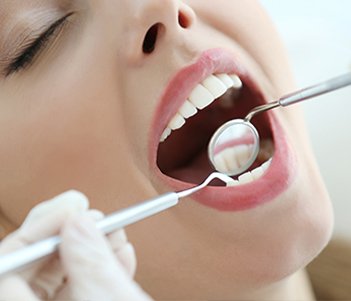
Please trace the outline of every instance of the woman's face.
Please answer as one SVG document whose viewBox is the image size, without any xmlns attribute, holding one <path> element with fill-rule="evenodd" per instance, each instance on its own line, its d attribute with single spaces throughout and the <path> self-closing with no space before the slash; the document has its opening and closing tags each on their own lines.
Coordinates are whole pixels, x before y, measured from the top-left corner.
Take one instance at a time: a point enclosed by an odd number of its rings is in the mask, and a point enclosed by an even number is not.
<svg viewBox="0 0 351 301">
<path fill-rule="evenodd" d="M 152 0 L 79 0 L 75 1 L 57 0 L 0 1 L 0 138 L 0 199 L 1 211 L 10 220 L 18 225 L 32 206 L 68 189 L 78 189 L 88 195 L 92 206 L 108 213 L 165 192 L 185 188 L 204 179 L 210 170 L 201 153 L 215 128 L 231 117 L 242 117 L 251 107 L 278 97 L 294 88 L 285 55 L 272 24 L 256 1 Z M 159 298 L 228 297 L 231 293 L 256 289 L 282 279 L 307 264 L 325 245 L 331 233 L 332 217 L 329 200 L 313 158 L 299 111 L 295 108 L 278 109 L 257 120 L 257 126 L 266 140 L 274 141 L 274 160 L 263 175 L 252 182 L 228 188 L 211 188 L 193 198 L 183 199 L 177 207 L 128 228 L 130 238 L 136 247 L 139 263 L 137 279 L 153 296 Z M 212 74 L 237 74 L 243 83 L 243 88 L 233 90 L 188 120 L 185 126 L 174 132 L 159 146 L 159 140 L 170 121 L 199 83 Z M 273 154 L 267 146 L 262 149 L 261 164 Z"/>
</svg>

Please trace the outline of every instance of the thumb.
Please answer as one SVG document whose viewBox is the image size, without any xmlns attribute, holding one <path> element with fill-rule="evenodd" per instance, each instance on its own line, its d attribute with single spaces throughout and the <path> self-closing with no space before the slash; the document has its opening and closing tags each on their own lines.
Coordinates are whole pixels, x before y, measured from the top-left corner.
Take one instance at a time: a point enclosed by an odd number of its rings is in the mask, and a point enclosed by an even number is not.
<svg viewBox="0 0 351 301">
<path fill-rule="evenodd" d="M 117 261 L 107 240 L 96 227 L 94 222 L 87 215 L 78 215 L 67 222 L 63 228 L 61 235 L 62 241 L 60 248 L 60 252 L 62 263 L 68 277 L 68 283 L 70 290 L 70 297 L 81 300 L 85 299 L 94 300 L 108 300 L 113 299 L 142 301 L 151 300 L 130 277 L 120 262 Z"/>
</svg>

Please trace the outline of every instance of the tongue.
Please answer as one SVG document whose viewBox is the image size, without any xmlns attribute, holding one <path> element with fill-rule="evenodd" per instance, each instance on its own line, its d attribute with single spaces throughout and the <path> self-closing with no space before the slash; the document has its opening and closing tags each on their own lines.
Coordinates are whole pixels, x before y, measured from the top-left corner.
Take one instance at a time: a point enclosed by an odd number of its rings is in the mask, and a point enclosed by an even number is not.
<svg viewBox="0 0 351 301">
<path fill-rule="evenodd" d="M 180 180 L 186 182 L 190 183 L 197 184 L 201 183 L 208 175 L 214 171 L 214 169 L 209 162 L 206 150 L 203 150 L 190 164 L 185 167 L 180 168 L 169 172 L 169 176 Z"/>
<path fill-rule="evenodd" d="M 198 184 L 202 182 L 209 174 L 215 171 L 215 170 L 209 162 L 208 156 L 206 148 L 205 148 L 195 157 L 193 161 L 188 164 L 184 167 L 182 167 L 169 171 L 168 175 L 181 181 L 194 184 Z M 256 168 L 261 165 L 268 160 L 273 156 L 274 150 L 273 142 L 269 139 L 261 140 L 261 145 L 259 153 L 255 161 L 247 170 L 252 170 Z M 216 183 L 212 181 L 212 185 L 216 185 Z M 218 185 L 222 184 L 219 180 Z M 238 179 L 235 175 L 234 179 Z"/>
</svg>

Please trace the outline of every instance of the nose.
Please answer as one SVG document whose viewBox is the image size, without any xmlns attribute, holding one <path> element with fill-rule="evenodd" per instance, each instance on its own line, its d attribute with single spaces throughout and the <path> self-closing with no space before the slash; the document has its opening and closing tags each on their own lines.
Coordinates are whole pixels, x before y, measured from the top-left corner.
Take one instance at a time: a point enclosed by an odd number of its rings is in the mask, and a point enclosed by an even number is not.
<svg viewBox="0 0 351 301">
<path fill-rule="evenodd" d="M 139 29 L 144 30 L 142 46 L 142 52 L 147 55 L 152 54 L 157 48 L 162 39 L 176 40 L 177 38 L 194 24 L 196 17 L 194 11 L 186 4 L 178 0 L 138 0 L 137 10 L 134 13 L 134 21 L 140 25 Z"/>
</svg>

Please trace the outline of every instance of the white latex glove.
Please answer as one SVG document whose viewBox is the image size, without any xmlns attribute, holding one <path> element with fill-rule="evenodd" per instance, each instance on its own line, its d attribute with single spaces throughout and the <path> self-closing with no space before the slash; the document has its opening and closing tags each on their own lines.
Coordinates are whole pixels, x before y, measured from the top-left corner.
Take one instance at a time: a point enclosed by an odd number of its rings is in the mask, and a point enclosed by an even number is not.
<svg viewBox="0 0 351 301">
<path fill-rule="evenodd" d="M 28 301 L 51 300 L 120 300 L 151 301 L 150 297 L 139 287 L 132 278 L 135 271 L 136 262 L 134 250 L 123 230 L 116 231 L 106 238 L 96 229 L 94 220 L 102 219 L 103 214 L 95 210 L 88 210 L 89 205 L 86 197 L 81 193 L 74 191 L 69 191 L 57 197 L 50 201 L 44 202 L 33 208 L 21 227 L 2 241 L 0 245 L 0 255 L 13 251 L 26 245 L 53 235 L 61 234 L 62 241 L 58 255 L 54 255 L 23 272 L 10 275 L 0 279 L 0 300 L 24 300 Z"/>
</svg>

